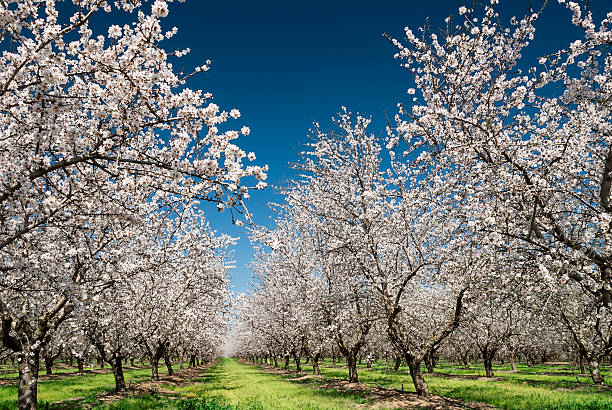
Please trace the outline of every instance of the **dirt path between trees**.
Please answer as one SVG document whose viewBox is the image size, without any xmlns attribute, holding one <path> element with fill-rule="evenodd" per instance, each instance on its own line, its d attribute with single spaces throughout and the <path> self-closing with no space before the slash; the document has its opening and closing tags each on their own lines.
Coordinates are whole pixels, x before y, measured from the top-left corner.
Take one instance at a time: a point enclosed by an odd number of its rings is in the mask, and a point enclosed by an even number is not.
<svg viewBox="0 0 612 410">
<path fill-rule="evenodd" d="M 142 382 L 129 386 L 125 391 L 119 392 L 110 392 L 101 394 L 96 397 L 105 405 L 109 405 L 113 402 L 129 397 L 136 397 L 149 394 L 156 394 L 166 396 L 170 398 L 178 398 L 179 394 L 172 390 L 161 386 L 181 386 L 198 383 L 191 380 L 202 376 L 207 370 L 217 364 L 216 360 L 203 365 L 191 368 L 185 368 L 176 370 L 173 376 L 164 375 L 160 375 L 160 380 Z"/>
</svg>

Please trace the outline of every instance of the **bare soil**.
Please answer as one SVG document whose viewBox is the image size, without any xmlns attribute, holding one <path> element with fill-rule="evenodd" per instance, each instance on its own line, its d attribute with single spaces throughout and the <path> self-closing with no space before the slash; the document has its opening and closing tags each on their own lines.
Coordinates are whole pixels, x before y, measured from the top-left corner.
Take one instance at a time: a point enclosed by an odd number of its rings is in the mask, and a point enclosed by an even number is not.
<svg viewBox="0 0 612 410">
<path fill-rule="evenodd" d="M 97 397 L 103 404 L 107 405 L 115 401 L 123 399 L 127 397 L 135 397 L 148 394 L 154 394 L 163 395 L 173 399 L 179 396 L 176 392 L 163 386 L 182 386 L 197 383 L 190 380 L 201 377 L 205 371 L 218 362 L 214 361 L 203 365 L 191 368 L 176 369 L 173 376 L 164 375 L 160 375 L 160 379 L 156 381 L 148 381 L 129 386 L 125 391 L 119 392 L 111 392 L 98 395 Z"/>
</svg>

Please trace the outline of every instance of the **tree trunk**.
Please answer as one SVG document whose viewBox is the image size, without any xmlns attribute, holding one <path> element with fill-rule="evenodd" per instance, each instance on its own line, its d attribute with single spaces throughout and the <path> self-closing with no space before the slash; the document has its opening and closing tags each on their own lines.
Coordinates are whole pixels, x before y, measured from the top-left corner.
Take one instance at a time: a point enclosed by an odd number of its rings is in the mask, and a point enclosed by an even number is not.
<svg viewBox="0 0 612 410">
<path fill-rule="evenodd" d="M 279 367 L 278 364 L 278 356 L 275 354 L 273 357 L 274 363 L 274 367 L 278 368 Z"/>
<path fill-rule="evenodd" d="M 45 370 L 45 374 L 48 376 L 52 375 L 52 371 L 53 363 L 54 361 L 52 357 L 44 357 Z"/>
<path fill-rule="evenodd" d="M 492 360 L 494 355 L 488 352 L 484 352 L 486 353 L 483 353 L 483 356 L 485 371 L 487 377 L 493 377 L 494 375 L 492 367 Z"/>
<path fill-rule="evenodd" d="M 511 367 L 513 371 L 516 371 L 517 369 L 515 361 L 515 352 L 513 351 L 511 351 L 510 359 L 511 365 Z"/>
<path fill-rule="evenodd" d="M 17 354 L 19 375 L 18 388 L 18 408 L 21 410 L 33 410 L 37 409 L 37 381 L 39 366 L 39 350 L 27 351 Z"/>
<path fill-rule="evenodd" d="M 346 356 L 347 364 L 349 372 L 349 382 L 359 382 L 358 378 L 357 367 L 357 361 L 354 353 L 350 353 L 350 354 Z"/>
<path fill-rule="evenodd" d="M 421 368 L 421 361 L 416 358 L 412 357 L 407 357 L 406 360 L 407 361 L 412 379 L 417 395 L 421 396 L 425 396 L 429 395 L 428 386 L 424 378 Z"/>
<path fill-rule="evenodd" d="M 470 369 L 469 359 L 467 354 L 463 356 L 462 357 L 462 361 L 465 369 Z"/>
<path fill-rule="evenodd" d="M 585 362 L 582 355 L 579 355 L 579 361 L 580 373 L 582 374 L 586 374 L 585 363 Z"/>
<path fill-rule="evenodd" d="M 395 357 L 394 368 L 393 366 L 393 371 L 397 372 L 398 371 L 400 366 L 401 366 L 402 358 L 398 356 L 399 357 Z"/>
<path fill-rule="evenodd" d="M 160 380 L 159 375 L 159 359 L 161 358 L 156 355 L 154 355 L 151 359 L 152 379 L 154 381 Z"/>
<path fill-rule="evenodd" d="M 289 369 L 289 366 L 290 356 L 287 352 L 284 356 L 285 363 L 284 364 L 284 369 L 287 370 Z"/>
<path fill-rule="evenodd" d="M 300 372 L 302 371 L 301 362 L 301 358 L 299 354 L 295 353 L 293 354 L 294 360 L 295 365 L 296 363 L 296 369 L 299 373 Z"/>
<path fill-rule="evenodd" d="M 78 373 L 81 375 L 83 375 L 83 359 L 79 357 L 78 356 L 77 361 Z"/>
<path fill-rule="evenodd" d="M 315 375 L 321 375 L 319 364 L 320 353 L 318 353 L 314 355 L 312 359 L 313 373 Z"/>
<path fill-rule="evenodd" d="M 434 372 L 434 368 L 433 357 L 429 353 L 424 356 L 424 360 L 427 371 L 427 373 L 432 373 Z"/>
<path fill-rule="evenodd" d="M 115 357 L 111 360 L 111 364 L 114 377 L 115 381 L 115 387 L 117 392 L 126 390 L 126 386 L 123 372 L 122 363 L 122 359 L 119 355 L 119 357 Z"/>
<path fill-rule="evenodd" d="M 313 374 L 319 376 L 321 375 L 320 367 L 318 361 L 314 361 L 312 362 L 313 370 Z"/>
<path fill-rule="evenodd" d="M 598 361 L 594 360 L 593 360 L 589 363 L 590 367 L 590 371 L 592 379 L 595 385 L 596 384 L 603 385 L 604 383 L 604 378 L 602 374 L 600 372 L 599 365 Z"/>
<path fill-rule="evenodd" d="M 174 375 L 174 371 L 173 370 L 172 365 L 169 354 L 165 354 L 164 357 L 165 364 L 167 368 L 168 374 L 168 376 L 172 376 Z"/>
</svg>

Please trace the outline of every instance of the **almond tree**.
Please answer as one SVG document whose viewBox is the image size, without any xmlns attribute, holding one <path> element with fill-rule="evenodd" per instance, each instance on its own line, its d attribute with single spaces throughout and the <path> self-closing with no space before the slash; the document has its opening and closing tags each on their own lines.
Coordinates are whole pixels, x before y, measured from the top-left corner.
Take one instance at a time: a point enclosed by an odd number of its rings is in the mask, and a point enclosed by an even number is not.
<svg viewBox="0 0 612 410">
<path fill-rule="evenodd" d="M 336 121 L 337 128 L 329 133 L 315 127 L 309 148 L 300 164 L 303 180 L 296 181 L 294 190 L 287 191 L 288 204 L 306 214 L 302 219 L 310 222 L 301 229 L 306 232 L 318 232 L 325 238 L 327 266 L 343 272 L 336 276 L 343 285 L 349 283 L 360 284 L 364 293 L 363 300 L 368 300 L 368 319 L 364 322 L 371 326 L 374 320 L 385 318 L 389 336 L 409 365 L 417 393 L 425 395 L 429 392 L 421 371 L 421 362 L 458 326 L 462 303 L 471 276 L 476 270 L 478 256 L 468 231 L 463 228 L 464 218 L 446 219 L 449 195 L 432 196 L 431 187 L 414 179 L 415 172 L 391 157 L 391 167 L 383 166 L 383 152 L 387 153 L 378 139 L 366 131 L 370 121 L 358 115 L 355 119 L 345 110 Z M 447 318 L 440 320 L 423 308 L 432 300 L 429 290 L 444 288 L 443 296 L 454 300 L 448 305 L 439 302 L 435 311 Z M 418 332 L 425 329 L 420 319 L 431 318 L 431 326 L 427 332 Z M 361 347 L 365 343 L 367 332 L 362 332 L 356 347 Z"/>
<path fill-rule="evenodd" d="M 54 330 L 81 306 L 84 292 L 80 287 L 104 244 L 102 238 L 119 236 L 120 232 L 110 232 L 123 224 L 137 223 L 152 212 L 175 202 L 182 197 L 215 202 L 222 208 L 237 208 L 248 194 L 239 181 L 248 174 L 264 180 L 264 169 L 241 164 L 246 154 L 231 141 L 250 130 L 244 126 L 240 132 L 220 129 L 230 117 L 239 118 L 239 110 L 224 111 L 211 101 L 212 95 L 185 87 L 188 78 L 209 68 L 207 62 L 190 72 L 177 72 L 171 63 L 189 50 L 165 51 L 163 41 L 177 34 L 176 30 L 162 31 L 161 20 L 169 13 L 166 1 L 145 2 L 93 0 L 76 0 L 60 8 L 52 1 L 28 0 L 24 2 L 5 2 L 0 5 L 0 41 L 4 45 L 0 60 L 0 127 L 3 137 L 0 143 L 0 160 L 3 164 L 0 182 L 0 247 L 3 277 L 0 298 L 3 345 L 16 353 L 20 362 L 19 407 L 36 408 L 36 378 L 40 351 Z M 103 29 L 90 27 L 93 16 L 104 13 L 128 14 L 133 22 Z"/>
<path fill-rule="evenodd" d="M 405 152 L 404 161 L 420 171 L 420 178 L 462 186 L 461 202 L 449 211 L 471 221 L 471 230 L 488 235 L 487 242 L 502 247 L 505 240 L 519 240 L 522 250 L 559 282 L 573 281 L 594 302 L 601 315 L 606 315 L 612 299 L 610 252 L 610 197 L 612 158 L 610 147 L 612 98 L 610 13 L 598 24 L 594 23 L 592 13 L 573 1 L 566 4 L 571 11 L 571 23 L 583 32 L 583 37 L 571 43 L 568 48 L 541 57 L 534 65 L 523 58 L 523 51 L 535 36 L 534 22 L 547 12 L 529 14 L 520 19 L 512 18 L 507 25 L 495 10 L 496 0 L 491 0 L 490 4 L 478 9 L 460 7 L 459 17 L 446 19 L 446 29 L 439 34 L 424 28 L 419 37 L 407 28 L 404 42 L 392 39 L 398 50 L 396 56 L 412 75 L 416 87 L 408 90 L 414 97 L 410 104 L 401 104 L 390 144 Z M 605 349 L 591 356 L 600 358 Z"/>
</svg>

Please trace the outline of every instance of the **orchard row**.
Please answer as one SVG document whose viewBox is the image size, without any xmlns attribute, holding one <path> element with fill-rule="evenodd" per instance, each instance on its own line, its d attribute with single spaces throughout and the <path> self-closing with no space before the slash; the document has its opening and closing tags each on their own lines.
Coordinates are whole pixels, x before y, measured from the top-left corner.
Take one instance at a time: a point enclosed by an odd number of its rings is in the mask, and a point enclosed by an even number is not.
<svg viewBox="0 0 612 410">
<path fill-rule="evenodd" d="M 335 350 L 346 358 L 350 381 L 358 381 L 357 358 L 395 357 L 408 363 L 417 394 L 427 395 L 429 390 L 421 369 L 423 361 L 430 367 L 438 355 L 468 363 L 469 357 L 480 356 L 490 377 L 493 358 L 530 359 L 539 356 L 587 363 L 594 383 L 604 384 L 598 364 L 612 352 L 612 206 L 609 199 L 612 182 L 612 12 L 596 23 L 589 9 L 567 2 L 571 23 L 582 35 L 564 49 L 530 62 L 522 56 L 535 34 L 534 26 L 540 15 L 534 12 L 506 24 L 494 1 L 480 9 L 459 8 L 459 15 L 446 20 L 446 29 L 440 32 L 423 26 L 417 35 L 407 28 L 405 41 L 390 39 L 397 48 L 396 57 L 412 75 L 415 87 L 407 90 L 413 101 L 401 105 L 382 138 L 367 130 L 370 120 L 344 110 L 336 120 L 337 127 L 327 132 L 316 125 L 298 167 L 299 175 L 286 186 L 274 228 L 256 230 L 252 238 L 258 250 L 253 268 L 257 276 L 256 289 L 242 299 L 233 339 L 235 356 L 274 359 L 307 356 L 317 374 L 319 360 Z"/>
</svg>

